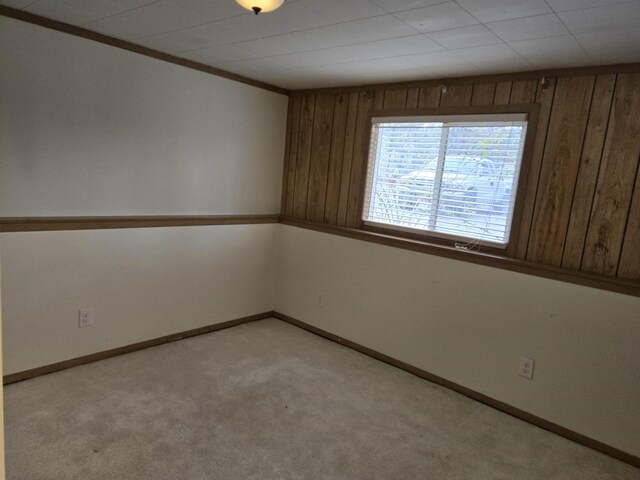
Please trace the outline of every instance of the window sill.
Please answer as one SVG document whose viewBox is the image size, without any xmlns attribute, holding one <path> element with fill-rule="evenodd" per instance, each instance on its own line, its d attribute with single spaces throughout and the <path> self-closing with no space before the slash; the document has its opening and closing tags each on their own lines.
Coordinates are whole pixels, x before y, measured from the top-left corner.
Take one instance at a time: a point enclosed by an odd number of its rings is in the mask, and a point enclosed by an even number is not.
<svg viewBox="0 0 640 480">
<path fill-rule="evenodd" d="M 640 297 L 640 282 L 573 270 L 511 258 L 502 253 L 458 249 L 452 246 L 442 245 L 423 240 L 410 239 L 390 234 L 323 224 L 289 217 L 281 216 L 280 222 L 287 225 L 384 245 L 452 259 L 551 279 L 595 288 Z"/>
</svg>

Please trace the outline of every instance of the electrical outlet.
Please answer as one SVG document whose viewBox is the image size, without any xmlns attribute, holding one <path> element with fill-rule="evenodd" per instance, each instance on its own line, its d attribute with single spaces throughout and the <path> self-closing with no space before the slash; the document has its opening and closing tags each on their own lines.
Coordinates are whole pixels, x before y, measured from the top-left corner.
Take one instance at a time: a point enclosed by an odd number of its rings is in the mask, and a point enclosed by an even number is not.
<svg viewBox="0 0 640 480">
<path fill-rule="evenodd" d="M 78 324 L 79 328 L 87 327 L 94 324 L 94 317 L 92 308 L 84 308 L 79 310 L 79 315 Z"/>
<path fill-rule="evenodd" d="M 532 380 L 533 375 L 534 365 L 535 361 L 533 359 L 522 357 L 520 361 L 519 375 Z"/>
<path fill-rule="evenodd" d="M 319 292 L 317 295 L 317 306 L 321 307 L 324 306 L 324 294 Z"/>
</svg>

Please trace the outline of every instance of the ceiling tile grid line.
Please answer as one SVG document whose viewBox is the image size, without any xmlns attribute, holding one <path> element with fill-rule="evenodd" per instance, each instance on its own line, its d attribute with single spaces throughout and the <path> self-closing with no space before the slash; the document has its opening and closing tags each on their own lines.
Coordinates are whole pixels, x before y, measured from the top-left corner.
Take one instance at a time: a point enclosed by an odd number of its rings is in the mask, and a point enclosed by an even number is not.
<svg viewBox="0 0 640 480">
<path fill-rule="evenodd" d="M 587 50 L 577 39 L 574 34 L 568 27 L 565 23 L 560 16 L 557 15 L 558 12 L 556 10 L 556 15 L 558 19 L 570 34 L 575 40 L 584 54 L 592 61 L 594 60 L 591 56 Z M 550 5 L 548 0 L 545 0 L 545 1 L 549 7 L 553 9 L 554 8 Z"/>
</svg>

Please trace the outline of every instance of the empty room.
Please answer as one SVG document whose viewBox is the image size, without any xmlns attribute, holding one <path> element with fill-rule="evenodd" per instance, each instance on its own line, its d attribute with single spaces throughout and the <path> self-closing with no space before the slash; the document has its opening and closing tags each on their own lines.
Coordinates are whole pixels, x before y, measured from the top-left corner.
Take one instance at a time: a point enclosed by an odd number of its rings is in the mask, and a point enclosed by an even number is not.
<svg viewBox="0 0 640 480">
<path fill-rule="evenodd" d="M 0 479 L 17 480 L 537 480 L 640 480 L 640 0 L 0 0 L 0 292 L 1 296 Z"/>
</svg>

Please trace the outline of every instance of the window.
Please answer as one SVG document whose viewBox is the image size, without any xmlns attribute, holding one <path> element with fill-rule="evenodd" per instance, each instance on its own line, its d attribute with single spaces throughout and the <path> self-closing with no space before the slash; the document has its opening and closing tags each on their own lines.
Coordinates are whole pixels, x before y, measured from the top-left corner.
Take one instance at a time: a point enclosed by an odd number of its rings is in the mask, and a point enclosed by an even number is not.
<svg viewBox="0 0 640 480">
<path fill-rule="evenodd" d="M 423 234 L 453 240 L 457 246 L 465 248 L 479 244 L 505 248 L 508 244 L 527 127 L 527 114 L 463 115 L 373 118 L 366 189 L 363 213 L 365 225 Z"/>
</svg>

